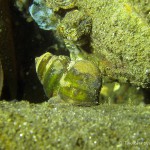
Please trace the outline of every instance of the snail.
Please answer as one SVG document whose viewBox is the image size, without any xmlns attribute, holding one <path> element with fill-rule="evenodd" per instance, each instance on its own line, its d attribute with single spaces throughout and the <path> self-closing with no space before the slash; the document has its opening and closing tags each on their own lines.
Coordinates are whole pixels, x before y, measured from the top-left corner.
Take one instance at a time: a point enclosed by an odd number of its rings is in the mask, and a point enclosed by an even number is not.
<svg viewBox="0 0 150 150">
<path fill-rule="evenodd" d="M 95 105 L 99 103 L 99 95 L 102 83 L 99 69 L 97 68 L 95 64 L 87 60 L 81 60 L 71 61 L 69 57 L 60 55 L 61 56 L 52 55 L 52 54 L 48 52 L 35 59 L 36 65 L 36 71 L 39 79 L 44 88 L 45 94 L 46 92 L 47 97 L 51 98 L 52 97 L 58 96 L 60 97 L 62 101 L 73 104 L 78 105 L 86 106 Z"/>
</svg>

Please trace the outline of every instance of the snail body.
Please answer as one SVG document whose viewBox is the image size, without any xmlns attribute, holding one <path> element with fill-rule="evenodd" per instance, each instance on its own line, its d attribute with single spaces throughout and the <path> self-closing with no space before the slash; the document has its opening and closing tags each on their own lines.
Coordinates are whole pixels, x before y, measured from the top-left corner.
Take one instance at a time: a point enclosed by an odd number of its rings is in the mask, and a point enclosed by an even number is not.
<svg viewBox="0 0 150 150">
<path fill-rule="evenodd" d="M 66 102 L 78 105 L 86 105 L 88 106 L 98 104 L 99 100 L 99 94 L 101 86 L 101 79 L 99 69 L 91 62 L 87 60 L 80 60 L 72 61 L 66 56 L 61 56 L 63 55 L 58 56 L 52 55 L 52 54 L 48 52 L 37 58 L 36 59 L 36 69 L 38 77 L 42 84 L 44 88 L 46 95 L 50 98 L 55 96 L 59 96 L 64 102 Z"/>
</svg>

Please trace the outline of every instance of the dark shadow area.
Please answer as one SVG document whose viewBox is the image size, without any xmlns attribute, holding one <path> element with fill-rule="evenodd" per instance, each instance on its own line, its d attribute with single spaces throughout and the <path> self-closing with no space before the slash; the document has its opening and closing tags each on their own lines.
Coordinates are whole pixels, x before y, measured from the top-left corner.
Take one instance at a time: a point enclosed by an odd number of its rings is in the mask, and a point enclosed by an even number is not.
<svg viewBox="0 0 150 150">
<path fill-rule="evenodd" d="M 47 51 L 49 51 L 54 54 L 60 54 L 51 46 L 57 43 L 57 40 L 55 39 L 52 31 L 46 31 L 39 29 L 37 25 L 33 22 L 30 23 L 26 21 L 26 20 L 18 10 L 14 7 L 12 3 L 11 2 L 10 11 L 12 22 L 13 39 L 15 50 L 15 56 L 12 57 L 14 57 L 17 68 L 16 76 L 17 80 L 17 95 L 15 99 L 20 100 L 25 99 L 23 100 L 28 100 L 31 102 L 35 102 L 35 103 L 44 101 L 48 99 L 45 95 L 43 88 L 37 77 L 37 75 L 35 69 L 35 57 L 37 57 L 41 55 Z M 4 81 L 4 86 L 3 90 L 2 99 L 10 100 L 14 100 L 14 96 L 12 99 L 10 92 L 11 93 L 10 89 L 9 89 L 7 81 Z M 62 52 L 62 54 L 64 53 L 66 52 Z"/>
<path fill-rule="evenodd" d="M 144 100 L 145 104 L 150 104 L 150 89 L 149 88 L 147 89 L 143 89 L 145 98 L 145 102 Z"/>
</svg>

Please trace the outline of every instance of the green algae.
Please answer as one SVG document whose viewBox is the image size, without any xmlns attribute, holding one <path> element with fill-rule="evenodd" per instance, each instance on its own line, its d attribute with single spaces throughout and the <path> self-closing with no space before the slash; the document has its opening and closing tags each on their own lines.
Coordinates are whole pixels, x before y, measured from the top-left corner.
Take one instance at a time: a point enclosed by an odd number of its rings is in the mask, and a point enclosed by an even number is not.
<svg viewBox="0 0 150 150">
<path fill-rule="evenodd" d="M 12 102 L 0 101 L 0 148 L 1 150 L 5 149 L 18 150 L 26 149 L 31 150 L 35 149 L 39 150 L 52 149 L 63 149 L 67 150 L 75 149 L 79 150 L 80 149 L 107 149 L 111 150 L 116 149 L 148 149 L 150 143 L 149 139 L 150 129 L 150 105 L 145 106 L 141 105 L 140 106 L 120 105 L 113 105 L 105 104 L 97 106 L 91 107 L 77 107 L 70 105 L 51 104 L 47 102 L 39 104 L 31 104 L 26 101 L 16 102 Z"/>
<path fill-rule="evenodd" d="M 93 50 L 94 55 L 93 59 L 97 58 L 101 72 L 105 75 L 119 80 L 121 83 L 125 82 L 129 82 L 138 86 L 146 87 L 150 80 L 149 76 L 146 72 L 148 71 L 150 67 L 149 63 L 150 53 L 149 49 L 150 43 L 150 29 L 149 24 L 144 16 L 139 14 L 143 13 L 139 6 L 137 12 L 136 5 L 127 0 L 118 0 L 120 1 L 111 0 L 111 2 L 103 1 L 98 1 L 94 0 L 91 6 L 93 12 L 91 16 L 93 19 L 92 26 L 91 39 L 91 43 Z M 98 9 L 99 6 L 102 9 Z M 94 13 L 93 11 L 94 8 Z"/>
</svg>

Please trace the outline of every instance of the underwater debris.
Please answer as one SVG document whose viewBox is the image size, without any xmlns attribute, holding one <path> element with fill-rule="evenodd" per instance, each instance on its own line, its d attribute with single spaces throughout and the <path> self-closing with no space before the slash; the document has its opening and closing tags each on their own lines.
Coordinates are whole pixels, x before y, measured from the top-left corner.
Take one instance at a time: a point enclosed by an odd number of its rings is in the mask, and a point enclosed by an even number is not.
<svg viewBox="0 0 150 150">
<path fill-rule="evenodd" d="M 57 22 L 58 22 L 58 18 L 54 15 L 53 10 L 44 5 L 42 1 L 40 0 L 34 0 L 33 4 L 29 7 L 29 11 L 32 17 L 41 29 L 48 30 L 56 30 Z"/>
</svg>

